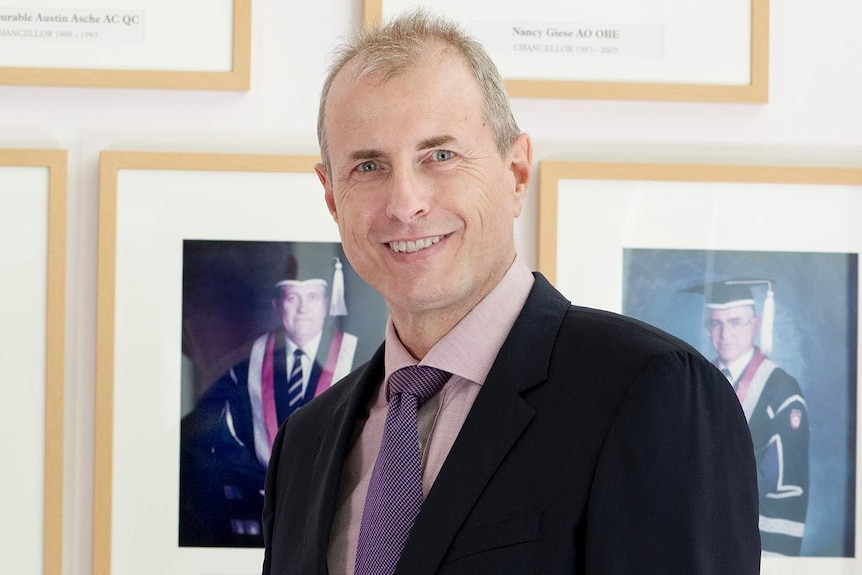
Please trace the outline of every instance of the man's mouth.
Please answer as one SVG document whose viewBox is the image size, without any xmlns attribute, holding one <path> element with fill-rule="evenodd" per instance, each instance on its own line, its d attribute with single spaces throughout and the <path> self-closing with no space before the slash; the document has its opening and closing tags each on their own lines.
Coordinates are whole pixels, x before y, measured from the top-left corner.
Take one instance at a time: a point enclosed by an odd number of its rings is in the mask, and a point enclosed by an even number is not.
<svg viewBox="0 0 862 575">
<path fill-rule="evenodd" d="M 397 253 L 413 253 L 427 248 L 439 242 L 439 241 L 446 236 L 441 235 L 415 240 L 411 240 L 407 241 L 403 240 L 393 241 L 389 242 L 390 248 Z"/>
</svg>

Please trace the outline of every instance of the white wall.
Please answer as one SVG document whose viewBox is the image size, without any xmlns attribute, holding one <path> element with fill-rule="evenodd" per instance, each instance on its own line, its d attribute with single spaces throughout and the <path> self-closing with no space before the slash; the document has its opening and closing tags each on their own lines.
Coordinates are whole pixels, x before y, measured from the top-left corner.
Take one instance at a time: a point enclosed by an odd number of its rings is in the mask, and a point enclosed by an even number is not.
<svg viewBox="0 0 862 575">
<path fill-rule="evenodd" d="M 330 49 L 361 18 L 358 0 L 319 0 L 313 1 L 253 0 L 252 90 L 242 93 L 0 86 L 0 146 L 7 148 L 64 148 L 69 150 L 65 462 L 64 573 L 74 575 L 90 574 L 91 564 L 98 164 L 99 150 L 136 150 L 316 154 L 315 121 L 318 93 Z M 552 157 L 600 160 L 862 166 L 862 5 L 854 0 L 773 0 L 770 30 L 770 102 L 766 105 L 517 100 L 512 104 L 522 129 L 533 135 L 536 163 Z M 529 263 L 535 265 L 536 203 L 534 194 L 517 224 L 518 247 Z"/>
</svg>

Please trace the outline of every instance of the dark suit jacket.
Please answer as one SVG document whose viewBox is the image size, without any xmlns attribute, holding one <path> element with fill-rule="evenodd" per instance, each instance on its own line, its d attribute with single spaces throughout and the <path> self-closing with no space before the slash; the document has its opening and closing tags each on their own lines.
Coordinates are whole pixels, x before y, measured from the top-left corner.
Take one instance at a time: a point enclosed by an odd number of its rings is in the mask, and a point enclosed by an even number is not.
<svg viewBox="0 0 862 575">
<path fill-rule="evenodd" d="M 687 574 L 756 575 L 759 571 L 758 497 L 752 444 L 745 419 L 731 387 L 717 369 L 684 342 L 642 323 L 602 311 L 573 307 L 539 274 L 530 295 L 495 362 L 420 512 L 399 563 L 397 574 Z M 383 375 L 383 349 L 368 363 L 286 420 L 276 439 L 267 478 L 264 512 L 265 575 L 327 574 L 327 550 L 344 460 L 351 446 L 355 422 Z"/>
</svg>

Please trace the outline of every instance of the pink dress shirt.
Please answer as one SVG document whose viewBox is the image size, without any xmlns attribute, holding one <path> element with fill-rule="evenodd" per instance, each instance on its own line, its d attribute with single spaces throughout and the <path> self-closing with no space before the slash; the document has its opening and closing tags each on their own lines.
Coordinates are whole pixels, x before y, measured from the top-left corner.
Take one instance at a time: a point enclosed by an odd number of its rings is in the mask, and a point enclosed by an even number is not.
<svg viewBox="0 0 862 575">
<path fill-rule="evenodd" d="M 431 349 L 421 362 L 417 362 L 401 343 L 391 320 L 387 323 L 385 339 L 385 382 L 396 369 L 419 363 L 442 369 L 453 374 L 440 392 L 424 404 L 418 412 L 417 421 L 423 465 L 423 493 L 427 495 L 445 460 L 501 347 L 526 301 L 534 279 L 525 263 L 518 256 L 497 286 L 439 341 Z M 388 406 L 384 385 L 380 385 L 368 405 L 368 419 L 357 421 L 354 443 L 346 459 L 342 475 L 336 514 L 332 528 L 327 560 L 330 573 L 353 575 L 357 544 L 364 503 L 373 468 L 380 446 Z"/>
</svg>

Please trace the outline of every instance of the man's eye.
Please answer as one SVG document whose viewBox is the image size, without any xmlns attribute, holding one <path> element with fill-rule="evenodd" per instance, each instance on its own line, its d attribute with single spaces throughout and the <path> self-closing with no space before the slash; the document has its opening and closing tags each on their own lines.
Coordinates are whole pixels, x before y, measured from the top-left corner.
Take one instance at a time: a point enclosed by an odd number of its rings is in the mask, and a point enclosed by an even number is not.
<svg viewBox="0 0 862 575">
<path fill-rule="evenodd" d="M 357 171 L 365 173 L 366 172 L 371 172 L 377 170 L 378 167 L 376 161 L 367 161 L 358 165 L 356 168 Z"/>
<path fill-rule="evenodd" d="M 435 150 L 432 154 L 433 161 L 437 162 L 446 161 L 455 156 L 454 152 L 447 150 Z"/>
</svg>

